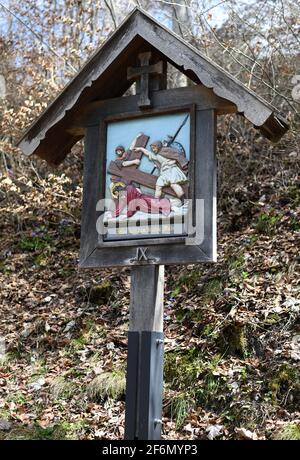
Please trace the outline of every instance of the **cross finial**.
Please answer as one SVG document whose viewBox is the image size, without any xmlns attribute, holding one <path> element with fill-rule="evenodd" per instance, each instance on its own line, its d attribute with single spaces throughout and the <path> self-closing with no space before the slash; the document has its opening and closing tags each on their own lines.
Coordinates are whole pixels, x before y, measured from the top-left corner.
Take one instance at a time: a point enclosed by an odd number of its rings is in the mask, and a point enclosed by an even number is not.
<svg viewBox="0 0 300 460">
<path fill-rule="evenodd" d="M 135 79 L 139 79 L 140 97 L 138 104 L 140 108 L 146 108 L 151 106 L 151 102 L 149 96 L 149 76 L 154 75 L 163 74 L 163 63 L 164 62 L 160 61 L 155 64 L 150 65 L 150 61 L 152 53 L 150 52 L 145 52 L 138 55 L 141 65 L 140 67 L 129 67 L 127 70 L 127 80 Z"/>
</svg>

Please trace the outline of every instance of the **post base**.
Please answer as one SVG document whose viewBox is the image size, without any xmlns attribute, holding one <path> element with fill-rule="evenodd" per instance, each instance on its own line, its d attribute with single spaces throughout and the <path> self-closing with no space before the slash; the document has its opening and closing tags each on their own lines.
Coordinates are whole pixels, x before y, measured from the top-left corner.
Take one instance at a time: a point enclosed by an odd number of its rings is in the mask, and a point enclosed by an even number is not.
<svg viewBox="0 0 300 460">
<path fill-rule="evenodd" d="M 163 340 L 164 336 L 162 332 L 144 331 L 139 332 L 131 330 L 128 334 L 128 356 L 127 369 L 126 392 L 125 433 L 125 439 L 130 440 L 159 440 L 161 437 L 161 421 L 162 405 L 163 383 Z"/>
</svg>

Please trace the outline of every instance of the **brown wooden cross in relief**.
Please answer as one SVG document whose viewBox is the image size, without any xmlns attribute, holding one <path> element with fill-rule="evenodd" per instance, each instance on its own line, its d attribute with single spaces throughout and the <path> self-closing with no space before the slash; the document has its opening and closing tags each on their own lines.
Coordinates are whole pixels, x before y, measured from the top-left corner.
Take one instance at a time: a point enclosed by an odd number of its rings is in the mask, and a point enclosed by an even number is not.
<svg viewBox="0 0 300 460">
<path fill-rule="evenodd" d="M 160 61 L 154 64 L 150 65 L 150 61 L 152 53 L 150 52 L 145 52 L 138 55 L 141 65 L 140 67 L 128 67 L 127 72 L 127 80 L 138 79 L 137 84 L 138 82 L 137 89 L 140 95 L 140 98 L 138 104 L 140 108 L 146 108 L 151 106 L 151 102 L 149 96 L 149 79 L 150 75 L 154 75 L 163 74 L 163 63 L 164 62 Z"/>
<path fill-rule="evenodd" d="M 139 184 L 154 190 L 156 185 L 156 183 L 158 176 L 152 175 L 139 170 L 137 168 L 125 167 L 119 168 L 114 161 L 111 161 L 108 168 L 108 172 L 114 176 L 116 176 L 128 184 L 135 182 Z M 171 195 L 176 197 L 176 195 L 172 188 L 168 187 L 164 187 L 163 192 Z M 185 196 L 187 197 L 187 186 L 183 184 L 183 188 L 185 192 Z"/>
</svg>

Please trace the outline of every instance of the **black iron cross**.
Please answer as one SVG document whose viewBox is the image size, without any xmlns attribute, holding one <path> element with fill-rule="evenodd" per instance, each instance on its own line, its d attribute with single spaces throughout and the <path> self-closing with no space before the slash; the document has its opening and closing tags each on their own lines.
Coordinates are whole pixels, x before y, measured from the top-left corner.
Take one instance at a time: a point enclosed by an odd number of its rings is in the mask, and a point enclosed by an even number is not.
<svg viewBox="0 0 300 460">
<path fill-rule="evenodd" d="M 141 65 L 140 67 L 129 67 L 127 70 L 127 80 L 135 79 L 139 79 L 139 90 L 140 98 L 138 104 L 140 108 L 149 107 L 151 106 L 151 102 L 149 98 L 149 76 L 154 75 L 163 74 L 163 63 L 164 62 L 160 61 L 155 64 L 149 65 L 152 52 L 145 52 L 138 55 Z"/>
</svg>

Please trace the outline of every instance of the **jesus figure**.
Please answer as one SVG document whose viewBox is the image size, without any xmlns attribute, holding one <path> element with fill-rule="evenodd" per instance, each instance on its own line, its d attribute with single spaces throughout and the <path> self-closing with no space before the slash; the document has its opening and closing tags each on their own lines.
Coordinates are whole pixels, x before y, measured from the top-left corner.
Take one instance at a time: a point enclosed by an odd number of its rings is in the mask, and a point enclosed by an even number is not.
<svg viewBox="0 0 300 460">
<path fill-rule="evenodd" d="M 114 184 L 112 191 L 112 195 L 115 200 L 115 209 L 110 212 L 111 217 L 119 217 L 123 210 L 127 207 L 126 212 L 127 218 L 132 217 L 138 210 L 148 214 L 162 214 L 167 217 L 171 211 L 171 204 L 169 199 L 165 198 L 160 199 L 147 194 L 142 193 L 139 189 L 132 185 L 127 185 L 121 182 L 118 182 Z"/>
</svg>

